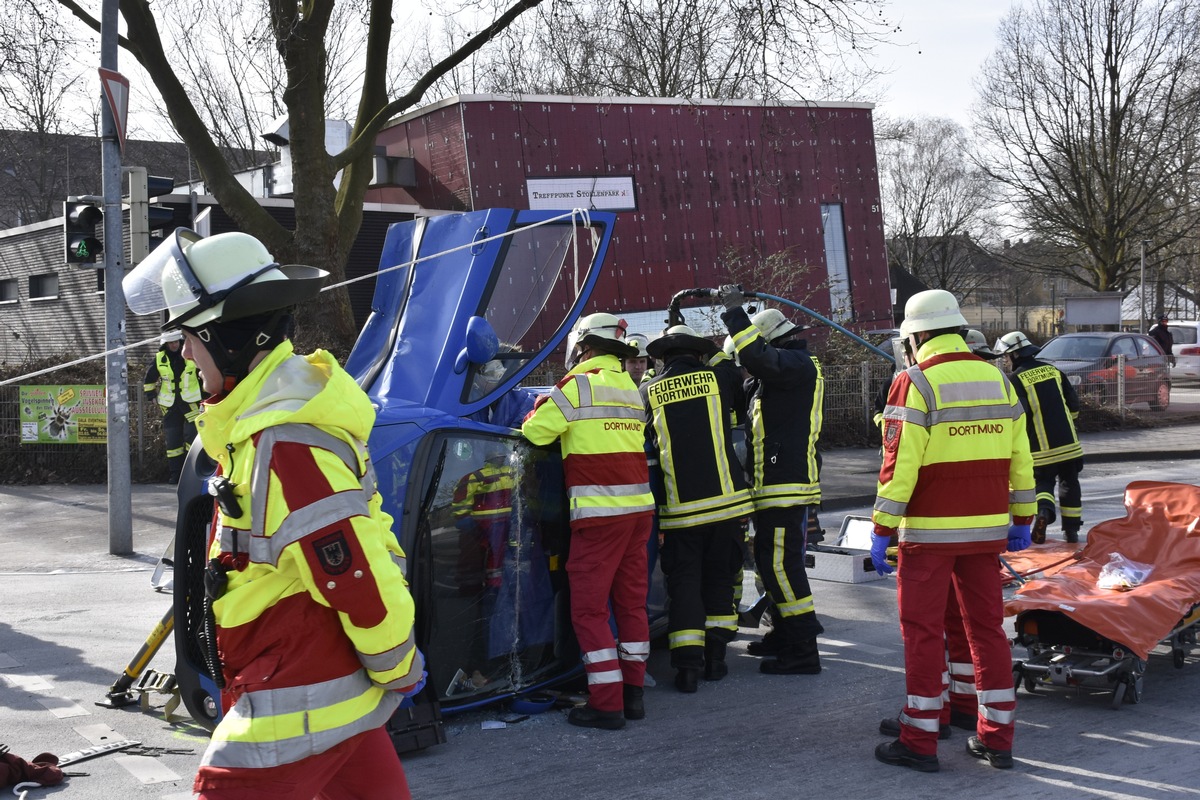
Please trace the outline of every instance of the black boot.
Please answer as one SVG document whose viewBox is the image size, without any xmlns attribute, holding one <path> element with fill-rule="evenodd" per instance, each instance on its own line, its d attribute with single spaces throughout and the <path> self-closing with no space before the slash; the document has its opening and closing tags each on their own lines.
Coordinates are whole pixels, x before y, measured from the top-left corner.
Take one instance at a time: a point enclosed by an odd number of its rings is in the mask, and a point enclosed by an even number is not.
<svg viewBox="0 0 1200 800">
<path fill-rule="evenodd" d="M 645 718 L 644 697 L 644 691 L 643 687 L 626 684 L 623 688 L 624 718 L 628 720 L 641 720 Z"/>
<path fill-rule="evenodd" d="M 1044 510 L 1039 510 L 1033 522 L 1031 530 L 1031 544 L 1043 544 L 1045 540 L 1046 529 L 1049 523 L 1049 518 Z"/>
<path fill-rule="evenodd" d="M 773 628 L 765 635 L 761 641 L 751 642 L 748 644 L 747 651 L 750 655 L 757 656 L 778 656 L 784 647 L 784 638 L 782 632 L 777 629 Z"/>
<path fill-rule="evenodd" d="M 692 668 L 679 668 L 675 677 L 675 686 L 680 692 L 687 693 L 695 693 L 698 689 L 698 682 L 700 670 Z"/>
<path fill-rule="evenodd" d="M 760 671 L 767 674 L 818 674 L 821 670 L 817 643 L 815 638 L 802 640 L 783 649 L 776 660 L 764 660 L 760 665 Z"/>
<path fill-rule="evenodd" d="M 612 730 L 617 730 L 625 727 L 625 719 L 621 711 L 604 711 L 592 708 L 589 704 L 571 710 L 568 715 L 568 722 L 575 726 Z"/>
<path fill-rule="evenodd" d="M 1075 524 L 1064 520 L 1063 531 L 1065 543 L 1078 543 L 1079 539 L 1078 535 L 1081 525 L 1077 523 Z"/>
<path fill-rule="evenodd" d="M 725 642 L 717 640 L 706 640 L 705 647 L 705 656 L 704 679 L 708 681 L 715 681 L 723 679 L 728 673 L 728 667 L 726 661 L 726 654 L 727 646 Z"/>
</svg>

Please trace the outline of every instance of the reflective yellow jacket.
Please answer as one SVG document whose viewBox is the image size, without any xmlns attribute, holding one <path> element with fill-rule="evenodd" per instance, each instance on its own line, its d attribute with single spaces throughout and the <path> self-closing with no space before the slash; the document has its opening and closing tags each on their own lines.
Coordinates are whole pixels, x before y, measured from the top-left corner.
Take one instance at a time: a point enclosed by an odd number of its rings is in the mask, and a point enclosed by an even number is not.
<svg viewBox="0 0 1200 800">
<path fill-rule="evenodd" d="M 413 638 L 414 605 L 404 578 L 404 555 L 392 531 L 392 519 L 383 511 L 365 442 L 374 422 L 374 410 L 363 392 L 326 351 L 300 357 L 285 340 L 227 395 L 211 399 L 196 422 L 205 449 L 236 488 L 239 517 L 219 513 L 209 555 L 231 565 L 226 592 L 213 604 L 226 687 L 222 699 L 227 708 L 201 764 L 218 767 L 266 768 L 287 764 L 324 751 L 357 734 L 384 725 L 402 698 L 393 690 L 417 683 L 424 667 Z"/>
<path fill-rule="evenodd" d="M 535 445 L 546 445 L 560 438 L 572 526 L 600 525 L 611 516 L 652 512 L 654 508 L 644 447 L 644 408 L 638 390 L 616 356 L 607 354 L 591 358 L 577 365 L 546 395 L 541 396 L 522 426 L 522 434 Z"/>
<path fill-rule="evenodd" d="M 1011 383 L 998 369 L 971 353 L 960 335 L 950 334 L 929 339 L 917 352 L 918 364 L 899 374 L 893 382 L 884 414 L 884 455 L 873 516 L 875 523 L 899 530 L 901 542 L 962 545 L 965 551 L 1003 549 L 1011 517 L 1028 517 L 1036 512 L 1034 480 L 1023 408 Z"/>
<path fill-rule="evenodd" d="M 175 405 L 177 397 L 194 409 L 201 399 L 201 384 L 194 361 L 179 356 L 178 360 L 184 365 L 177 377 L 167 351 L 161 349 L 156 355 L 154 362 L 147 371 L 144 380 L 144 393 L 155 400 L 160 406 L 164 413 Z"/>
</svg>

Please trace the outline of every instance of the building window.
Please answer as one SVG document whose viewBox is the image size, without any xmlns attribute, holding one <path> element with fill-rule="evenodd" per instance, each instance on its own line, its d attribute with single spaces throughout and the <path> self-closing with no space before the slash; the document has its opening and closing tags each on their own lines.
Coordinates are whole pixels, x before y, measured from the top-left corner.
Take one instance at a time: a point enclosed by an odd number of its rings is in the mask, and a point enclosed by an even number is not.
<svg viewBox="0 0 1200 800">
<path fill-rule="evenodd" d="M 57 273 L 45 273 L 38 275 L 33 275 L 29 277 L 29 295 L 30 299 L 53 299 L 58 297 L 58 280 Z"/>
<path fill-rule="evenodd" d="M 842 204 L 822 204 L 821 209 L 824 244 L 828 274 L 831 316 L 837 322 L 853 321 L 853 303 L 850 278 L 848 272 L 848 259 L 843 216 Z"/>
<path fill-rule="evenodd" d="M 0 281 L 0 303 L 15 303 L 19 300 L 18 293 L 18 281 L 15 279 L 4 279 Z"/>
</svg>

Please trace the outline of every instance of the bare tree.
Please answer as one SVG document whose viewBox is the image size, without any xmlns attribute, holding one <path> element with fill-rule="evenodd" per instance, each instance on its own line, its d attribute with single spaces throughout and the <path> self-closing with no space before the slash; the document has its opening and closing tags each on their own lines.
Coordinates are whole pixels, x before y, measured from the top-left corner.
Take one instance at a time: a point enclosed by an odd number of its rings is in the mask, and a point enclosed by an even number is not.
<svg viewBox="0 0 1200 800">
<path fill-rule="evenodd" d="M 1200 94 L 1197 90 L 1200 26 L 1194 0 L 1038 0 L 1012 11 L 1000 26 L 998 51 L 985 63 L 976 132 L 990 145 L 982 161 L 989 174 L 1003 184 L 1024 232 L 1067 254 L 1064 273 L 1098 292 L 1122 288 L 1139 267 L 1139 241 L 1150 240 L 1154 251 L 1171 249 L 1187 232 L 1181 220 L 1192 213 L 1189 186 L 1197 165 L 1195 139 L 1200 121 Z"/>
<path fill-rule="evenodd" d="M 1 227 L 25 224 L 53 217 L 62 211 L 58 204 L 72 189 L 70 182 L 70 148 L 61 135 L 94 131 L 96 106 L 83 94 L 82 70 L 75 57 L 78 45 L 59 22 L 54 8 L 43 8 L 31 0 L 17 0 L 0 15 L 0 153 L 4 154 L 0 167 Z"/>
<path fill-rule="evenodd" d="M 506 8 L 499 6 L 489 23 L 417 78 L 403 95 L 390 96 L 387 81 L 393 26 L 393 0 L 367 0 L 360 6 L 364 34 L 356 67 L 360 72 L 350 142 L 340 153 L 327 154 L 325 131 L 331 86 L 329 69 L 335 61 L 338 26 L 334 0 L 309 0 L 303 3 L 267 0 L 264 26 L 249 25 L 245 30 L 266 38 L 278 61 L 262 50 L 252 64 L 269 72 L 261 81 L 279 86 L 278 100 L 289 121 L 289 141 L 293 163 L 295 230 L 288 230 L 274 220 L 236 179 L 234 168 L 207 126 L 210 119 L 187 84 L 192 74 L 179 68 L 178 43 L 164 33 L 165 20 L 160 5 L 146 0 L 119 0 L 119 11 L 127 29 L 119 44 L 139 62 L 155 85 L 173 127 L 188 147 L 208 188 L 239 226 L 262 240 L 278 260 L 306 263 L 330 270 L 335 281 L 344 277 L 346 259 L 362 222 L 363 198 L 372 174 L 372 157 L 377 134 L 391 118 L 418 103 L 433 83 L 484 46 L 542 0 L 511 0 Z M 352 343 L 357 332 L 344 288 L 311 305 L 309 333 L 341 349 Z M 97 32 L 101 23 L 76 0 L 56 0 Z M 199 0 L 197 5 L 208 7 L 207 20 L 215 14 L 255 13 L 215 0 Z M 195 17 L 185 30 L 204 36 Z M 240 46 L 235 35 L 226 36 L 226 46 Z M 341 182 L 335 187 L 334 176 L 341 170 Z"/>
<path fill-rule="evenodd" d="M 893 29 L 884 15 L 885 0 L 594 0 L 550 3 L 503 34 L 507 44 L 480 57 L 483 67 L 465 65 L 453 79 L 458 86 L 471 82 L 476 90 L 520 94 L 537 93 L 691 98 L 856 99 L 877 72 L 868 59 L 874 47 L 887 39 Z"/>
<path fill-rule="evenodd" d="M 889 260 L 906 269 L 929 287 L 949 290 L 964 299 L 989 277 L 980 270 L 980 248 L 977 243 L 994 225 L 988 177 L 972 163 L 966 131 L 954 121 L 943 118 L 920 118 L 897 121 L 889 138 L 880 142 L 878 155 L 885 222 L 888 233 Z"/>
</svg>

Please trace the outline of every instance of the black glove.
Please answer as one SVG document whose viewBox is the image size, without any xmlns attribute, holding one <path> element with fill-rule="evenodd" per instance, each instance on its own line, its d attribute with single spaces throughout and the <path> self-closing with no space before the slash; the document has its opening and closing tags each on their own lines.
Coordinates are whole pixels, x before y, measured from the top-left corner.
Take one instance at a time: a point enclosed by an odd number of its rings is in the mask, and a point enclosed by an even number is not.
<svg viewBox="0 0 1200 800">
<path fill-rule="evenodd" d="M 732 284 L 725 284 L 718 289 L 717 296 L 719 301 L 728 311 L 742 306 L 745 301 L 745 297 L 740 286 Z"/>
</svg>

